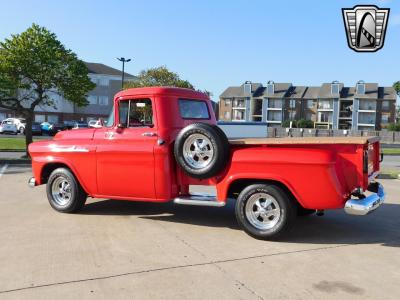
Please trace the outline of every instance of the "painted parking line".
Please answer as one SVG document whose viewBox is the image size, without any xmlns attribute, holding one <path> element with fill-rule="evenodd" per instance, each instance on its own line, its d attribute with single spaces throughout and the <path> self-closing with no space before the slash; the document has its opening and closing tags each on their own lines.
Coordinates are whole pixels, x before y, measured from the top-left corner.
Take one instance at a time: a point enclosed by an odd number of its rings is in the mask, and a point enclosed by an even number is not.
<svg viewBox="0 0 400 300">
<path fill-rule="evenodd" d="M 8 167 L 8 164 L 3 165 L 0 169 L 0 179 L 2 176 L 5 172 Z"/>
</svg>

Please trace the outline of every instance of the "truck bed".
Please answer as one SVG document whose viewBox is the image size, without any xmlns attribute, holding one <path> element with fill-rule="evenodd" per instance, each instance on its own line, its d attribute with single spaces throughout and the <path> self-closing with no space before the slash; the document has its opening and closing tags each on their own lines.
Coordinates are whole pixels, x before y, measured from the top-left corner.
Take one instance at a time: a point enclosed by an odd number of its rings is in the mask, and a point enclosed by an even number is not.
<svg viewBox="0 0 400 300">
<path fill-rule="evenodd" d="M 266 144 L 270 145 L 283 144 L 360 144 L 373 143 L 379 141 L 381 137 L 374 136 L 369 137 L 296 137 L 274 138 L 249 138 L 229 139 L 229 143 L 233 145 L 253 145 Z"/>
</svg>

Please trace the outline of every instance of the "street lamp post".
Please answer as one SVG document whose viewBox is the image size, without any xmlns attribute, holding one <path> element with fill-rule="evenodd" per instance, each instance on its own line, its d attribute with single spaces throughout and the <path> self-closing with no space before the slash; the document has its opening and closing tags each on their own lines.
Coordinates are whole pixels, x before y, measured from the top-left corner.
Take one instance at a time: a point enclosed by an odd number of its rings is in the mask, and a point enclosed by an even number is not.
<svg viewBox="0 0 400 300">
<path fill-rule="evenodd" d="M 127 63 L 131 61 L 131 59 L 126 59 L 123 57 L 119 58 L 117 58 L 118 60 L 122 62 L 122 78 L 121 87 L 123 90 L 124 82 L 124 67 L 125 63 Z"/>
</svg>

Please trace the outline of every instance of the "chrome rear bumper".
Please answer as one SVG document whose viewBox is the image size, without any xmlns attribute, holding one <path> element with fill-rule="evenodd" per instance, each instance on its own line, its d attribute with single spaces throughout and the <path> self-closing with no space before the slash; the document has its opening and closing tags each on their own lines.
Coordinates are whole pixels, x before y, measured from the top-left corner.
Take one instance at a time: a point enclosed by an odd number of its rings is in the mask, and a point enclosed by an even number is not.
<svg viewBox="0 0 400 300">
<path fill-rule="evenodd" d="M 350 199 L 346 201 L 344 209 L 347 214 L 356 215 L 365 215 L 375 210 L 384 202 L 385 194 L 383 186 L 377 182 L 376 188 L 376 192 L 362 199 Z"/>
<path fill-rule="evenodd" d="M 33 188 L 34 187 L 36 186 L 36 182 L 34 177 L 31 177 L 28 182 L 28 185 Z"/>
</svg>

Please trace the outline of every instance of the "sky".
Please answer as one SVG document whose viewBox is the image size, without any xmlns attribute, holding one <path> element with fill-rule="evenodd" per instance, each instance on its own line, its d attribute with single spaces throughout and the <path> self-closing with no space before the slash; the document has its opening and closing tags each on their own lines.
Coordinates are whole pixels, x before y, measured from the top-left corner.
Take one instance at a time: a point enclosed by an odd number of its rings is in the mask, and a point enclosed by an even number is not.
<svg viewBox="0 0 400 300">
<path fill-rule="evenodd" d="M 144 69 L 164 65 L 199 88 L 211 91 L 215 101 L 227 86 L 239 85 L 248 80 L 265 84 L 269 79 L 278 82 L 290 82 L 296 85 L 319 85 L 324 82 L 338 80 L 348 86 L 354 86 L 357 81 L 376 82 L 383 86 L 390 86 L 400 78 L 400 0 L 361 1 L 327 0 L 277 1 L 211 0 L 127 1 L 77 0 L 62 1 L 0 0 L 0 40 L 23 31 L 34 22 L 55 32 L 61 42 L 76 53 L 82 60 L 101 63 L 120 69 L 122 64 L 115 57 L 124 57 L 133 59 L 126 66 L 126 73 L 135 74 Z M 357 53 L 348 48 L 343 23 L 341 8 L 353 7 L 358 4 L 372 4 L 391 9 L 384 48 L 374 53 Z"/>
</svg>

